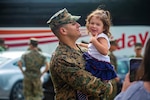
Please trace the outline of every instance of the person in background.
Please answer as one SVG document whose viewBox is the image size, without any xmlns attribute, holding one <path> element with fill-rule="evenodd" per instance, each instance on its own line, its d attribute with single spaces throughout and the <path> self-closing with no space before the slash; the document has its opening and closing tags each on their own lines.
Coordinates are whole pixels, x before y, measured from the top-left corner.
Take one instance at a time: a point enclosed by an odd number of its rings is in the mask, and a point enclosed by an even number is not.
<svg viewBox="0 0 150 100">
<path fill-rule="evenodd" d="M 109 52 L 108 56 L 109 54 L 111 64 L 114 66 L 116 73 L 117 71 L 117 59 L 113 52 L 117 50 L 118 45 L 116 40 L 110 40 L 110 47 Z M 117 94 L 119 91 L 120 93 L 119 87 L 118 89 L 119 85 L 119 79 L 120 81 L 119 77 L 114 78 L 116 79 L 111 80 L 113 87 L 113 92 L 109 98 L 109 100 L 113 100 Z"/>
<path fill-rule="evenodd" d="M 117 41 L 115 40 L 110 40 L 110 47 L 109 52 L 108 56 L 109 54 L 111 64 L 114 66 L 115 70 L 117 70 L 117 59 L 113 52 L 117 50 L 118 44 L 117 46 Z"/>
<path fill-rule="evenodd" d="M 35 38 L 30 38 L 30 39 L 29 46 L 30 44 L 30 43 L 36 41 L 34 42 L 38 42 L 39 41 Z M 38 47 L 38 45 L 37 45 L 37 49 L 42 52 L 41 48 Z M 26 50 L 30 50 L 30 46 L 29 48 Z"/>
<path fill-rule="evenodd" d="M 135 50 L 135 56 L 133 57 L 138 57 L 142 58 L 143 57 L 142 54 L 142 49 L 143 47 L 141 43 L 135 43 L 134 52 Z"/>
<path fill-rule="evenodd" d="M 77 40 L 81 35 L 79 28 L 80 28 L 80 24 L 76 21 L 81 17 L 72 15 L 68 12 L 66 8 L 64 8 L 53 15 L 47 22 L 53 33 L 57 36 L 59 40 L 59 44 L 56 49 L 51 59 L 50 65 L 50 69 L 52 81 L 54 85 L 56 96 L 55 94 L 55 99 L 58 100 L 78 100 L 77 95 L 77 91 L 80 91 L 88 95 L 85 99 L 92 100 L 99 100 L 100 98 L 104 98 L 111 94 L 112 90 L 112 86 L 110 82 L 106 83 L 103 83 L 101 79 L 97 78 L 87 71 L 85 69 L 85 61 L 83 57 L 84 56 L 82 56 L 86 49 L 81 48 L 76 42 Z"/>
<path fill-rule="evenodd" d="M 149 38 L 146 44 L 145 50 L 144 52 L 144 56 L 141 64 L 138 70 L 136 77 L 136 81 L 134 82 L 130 82 L 129 73 L 126 75 L 125 80 L 123 84 L 122 90 L 121 93 L 116 96 L 114 100 L 150 100 L 150 60 L 149 62 L 150 56 L 150 38 Z"/>
<path fill-rule="evenodd" d="M 110 30 L 111 22 L 110 15 L 109 11 L 106 11 L 102 9 L 97 9 L 95 10 L 87 16 L 86 23 L 86 25 L 87 29 L 91 36 L 89 44 L 85 44 L 81 43 L 80 45 L 85 47 L 85 45 L 87 45 L 88 51 L 83 54 L 84 59 L 85 57 L 86 63 L 86 67 L 85 69 L 90 72 L 95 76 L 103 80 L 104 81 L 108 81 L 117 77 L 116 73 L 114 69 L 114 68 L 110 62 L 110 57 L 108 55 L 109 50 L 110 46 L 110 43 L 109 38 L 111 35 Z"/>
<path fill-rule="evenodd" d="M 3 51 L 4 51 L 8 50 L 8 46 L 5 44 L 5 40 L 1 38 L 0 39 L 0 52 Z"/>
<path fill-rule="evenodd" d="M 38 41 L 31 39 L 29 45 L 29 49 L 31 49 L 24 54 L 22 56 L 19 62 L 18 61 L 18 65 L 24 76 L 23 85 L 23 91 L 25 99 L 26 100 L 42 100 L 43 97 L 42 84 L 40 79 L 43 74 L 48 71 L 49 67 L 49 65 L 47 61 L 46 62 L 46 57 L 39 51 L 37 47 L 38 45 Z M 46 65 L 45 69 L 41 74 L 41 70 L 40 70 L 42 66 L 43 66 Z M 25 66 L 25 70 L 22 69 L 23 65 Z"/>
</svg>

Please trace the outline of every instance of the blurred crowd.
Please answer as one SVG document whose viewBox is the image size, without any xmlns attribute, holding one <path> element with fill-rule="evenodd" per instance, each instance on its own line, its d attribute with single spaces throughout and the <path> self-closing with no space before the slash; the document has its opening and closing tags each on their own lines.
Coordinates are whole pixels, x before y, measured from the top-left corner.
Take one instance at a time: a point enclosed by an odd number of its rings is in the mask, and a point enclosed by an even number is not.
<svg viewBox="0 0 150 100">
<path fill-rule="evenodd" d="M 3 51 L 4 51 L 8 50 L 8 46 L 5 44 L 5 40 L 1 38 L 0 39 L 0 52 Z"/>
</svg>

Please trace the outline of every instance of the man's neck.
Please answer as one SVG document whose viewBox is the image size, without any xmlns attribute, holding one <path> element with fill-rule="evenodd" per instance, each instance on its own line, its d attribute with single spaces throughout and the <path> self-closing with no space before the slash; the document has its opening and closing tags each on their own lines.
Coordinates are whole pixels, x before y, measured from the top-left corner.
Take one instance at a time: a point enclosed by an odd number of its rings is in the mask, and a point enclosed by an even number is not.
<svg viewBox="0 0 150 100">
<path fill-rule="evenodd" d="M 76 41 L 68 39 L 63 39 L 59 41 L 65 44 L 74 49 L 78 49 L 77 44 L 76 46 Z"/>
<path fill-rule="evenodd" d="M 142 57 L 142 55 L 136 55 L 136 57 Z"/>
<path fill-rule="evenodd" d="M 77 50 L 79 48 L 77 47 L 75 41 L 74 43 L 70 42 L 66 42 L 65 44 L 72 48 Z"/>
<path fill-rule="evenodd" d="M 34 47 L 30 48 L 30 50 L 38 50 L 38 48 L 37 47 Z"/>
</svg>

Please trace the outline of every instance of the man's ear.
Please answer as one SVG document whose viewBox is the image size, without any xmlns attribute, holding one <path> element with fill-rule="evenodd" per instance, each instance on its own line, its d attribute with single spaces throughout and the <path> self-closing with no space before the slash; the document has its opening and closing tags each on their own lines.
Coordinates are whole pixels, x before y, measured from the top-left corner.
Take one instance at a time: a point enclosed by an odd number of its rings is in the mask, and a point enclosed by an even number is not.
<svg viewBox="0 0 150 100">
<path fill-rule="evenodd" d="M 66 29 L 63 27 L 60 28 L 60 33 L 63 35 L 67 34 L 66 33 Z"/>
</svg>

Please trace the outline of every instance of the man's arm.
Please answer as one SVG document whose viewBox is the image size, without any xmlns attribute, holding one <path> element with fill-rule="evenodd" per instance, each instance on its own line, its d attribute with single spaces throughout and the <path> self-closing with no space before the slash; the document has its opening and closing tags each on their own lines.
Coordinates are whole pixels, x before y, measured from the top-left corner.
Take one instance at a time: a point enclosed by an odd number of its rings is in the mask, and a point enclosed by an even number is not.
<svg viewBox="0 0 150 100">
<path fill-rule="evenodd" d="M 46 72 L 49 70 L 49 63 L 47 62 L 45 62 L 45 66 L 46 66 L 44 70 L 41 74 L 41 76 Z"/>
<path fill-rule="evenodd" d="M 22 73 L 24 73 L 22 66 L 22 62 L 20 61 L 18 61 L 18 65 L 20 70 L 21 70 Z"/>
<path fill-rule="evenodd" d="M 22 55 L 20 60 L 18 62 L 19 69 L 20 69 L 23 74 L 24 74 L 23 65 L 25 65 L 24 62 L 25 64 L 24 59 L 25 61 L 25 55 Z"/>
<path fill-rule="evenodd" d="M 82 91 L 82 92 L 87 94 L 90 95 L 96 96 L 105 95 L 105 94 L 107 95 L 111 93 L 112 91 L 112 87 L 111 83 L 103 83 L 100 79 L 93 76 L 92 75 L 92 74 L 68 62 L 67 63 L 64 59 L 60 59 L 56 61 L 58 62 L 56 63 L 55 63 L 57 67 L 54 68 L 54 69 L 63 80 L 65 81 L 71 86 L 78 90 Z"/>
<path fill-rule="evenodd" d="M 83 47 L 88 48 L 88 44 L 84 43 L 78 43 L 79 46 Z"/>
</svg>

